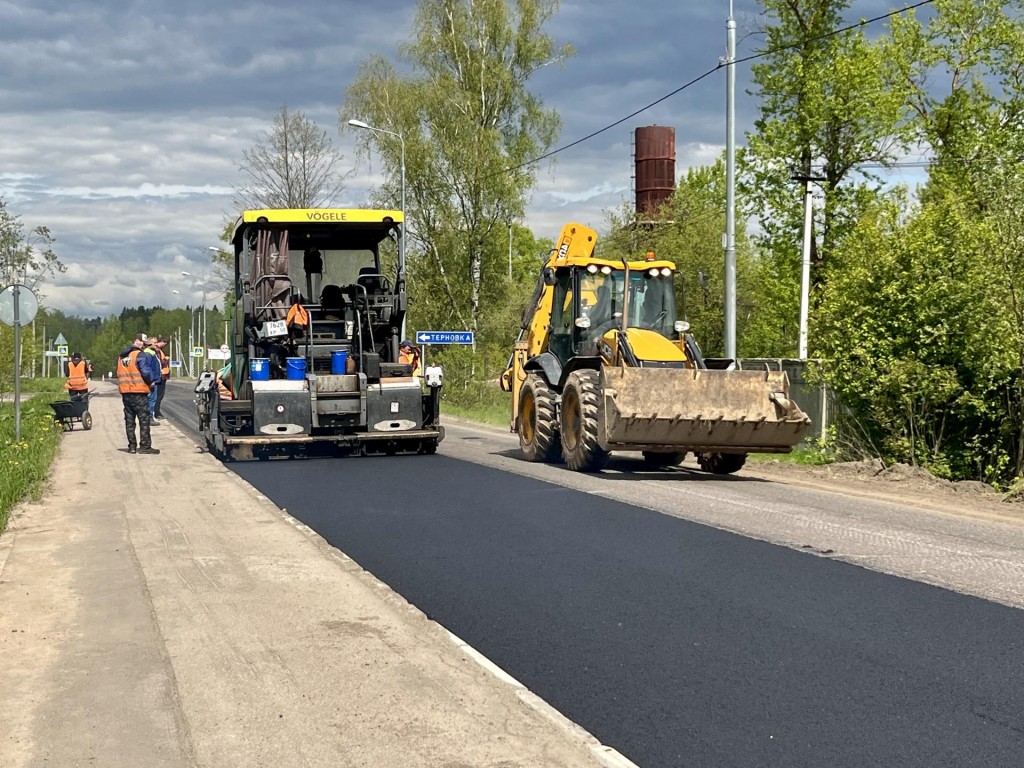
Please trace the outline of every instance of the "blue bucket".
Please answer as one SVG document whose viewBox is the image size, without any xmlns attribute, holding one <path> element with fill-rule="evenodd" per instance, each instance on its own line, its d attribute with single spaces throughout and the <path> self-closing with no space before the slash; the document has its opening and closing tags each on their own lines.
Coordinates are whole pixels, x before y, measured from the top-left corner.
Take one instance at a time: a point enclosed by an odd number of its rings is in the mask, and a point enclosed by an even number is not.
<svg viewBox="0 0 1024 768">
<path fill-rule="evenodd" d="M 305 377 L 307 364 L 305 357 L 287 357 L 286 378 L 289 380 L 303 380 Z"/>
<path fill-rule="evenodd" d="M 332 362 L 331 372 L 336 375 L 345 374 L 347 365 L 348 351 L 346 350 L 337 350 L 332 352 L 331 362 Z"/>
<path fill-rule="evenodd" d="M 253 381 L 265 381 L 269 380 L 270 368 L 268 359 L 264 358 L 250 358 L 250 376 Z"/>
</svg>

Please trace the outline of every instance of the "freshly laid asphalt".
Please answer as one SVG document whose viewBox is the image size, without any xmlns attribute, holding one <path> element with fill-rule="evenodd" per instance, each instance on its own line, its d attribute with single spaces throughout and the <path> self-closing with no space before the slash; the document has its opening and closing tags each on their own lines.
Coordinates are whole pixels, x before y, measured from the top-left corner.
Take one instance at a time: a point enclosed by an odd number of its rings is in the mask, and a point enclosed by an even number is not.
<svg viewBox="0 0 1024 768">
<path fill-rule="evenodd" d="M 439 455 L 318 463 L 235 464 L 231 468 L 444 626 L 450 629 L 602 741 L 641 766 L 1013 766 L 1024 756 L 1024 611 L 747 538 L 615 501 Z"/>
<path fill-rule="evenodd" d="M 502 676 L 435 623 L 197 447 L 193 438 L 168 424 L 153 429 L 158 456 L 127 455 L 120 399 L 113 384 L 93 383 L 93 430 L 66 433 L 52 473 L 52 488 L 42 501 L 17 507 L 0 542 L 0 767 L 89 766 L 108 768 L 376 766 L 613 766 L 625 763 L 530 692 Z"/>
</svg>

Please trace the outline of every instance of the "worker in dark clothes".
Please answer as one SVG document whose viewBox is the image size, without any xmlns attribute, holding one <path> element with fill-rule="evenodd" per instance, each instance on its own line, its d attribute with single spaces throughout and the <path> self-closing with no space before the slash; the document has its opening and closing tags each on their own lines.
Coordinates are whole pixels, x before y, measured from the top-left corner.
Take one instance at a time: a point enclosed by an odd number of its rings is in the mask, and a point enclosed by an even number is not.
<svg viewBox="0 0 1024 768">
<path fill-rule="evenodd" d="M 143 352 L 148 337 L 143 333 L 138 333 L 131 345 L 121 352 L 117 360 L 116 371 L 119 391 L 122 397 L 129 454 L 159 454 L 160 450 L 152 447 L 150 427 L 149 396 L 153 386 L 160 380 L 160 370 L 156 356 Z M 135 425 L 137 419 L 139 427 L 139 435 L 136 441 Z"/>
</svg>

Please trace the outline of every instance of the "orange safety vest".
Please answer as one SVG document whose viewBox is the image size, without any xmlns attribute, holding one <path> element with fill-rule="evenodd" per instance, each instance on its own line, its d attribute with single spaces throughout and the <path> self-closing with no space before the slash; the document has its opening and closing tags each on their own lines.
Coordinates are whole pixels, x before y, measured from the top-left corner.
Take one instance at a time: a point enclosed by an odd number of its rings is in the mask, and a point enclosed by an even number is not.
<svg viewBox="0 0 1024 768">
<path fill-rule="evenodd" d="M 163 378 L 169 378 L 170 373 L 169 358 L 163 351 L 158 349 L 157 352 L 161 362 L 161 373 Z"/>
<path fill-rule="evenodd" d="M 309 324 L 309 313 L 302 305 L 297 303 L 292 305 L 289 310 L 286 317 L 286 324 L 289 326 L 295 325 L 303 328 Z"/>
<path fill-rule="evenodd" d="M 88 388 L 88 379 L 86 375 L 86 362 L 82 359 L 79 363 L 69 362 L 68 367 L 69 374 L 65 386 L 68 391 L 73 390 L 80 391 Z"/>
<path fill-rule="evenodd" d="M 420 357 L 418 351 L 414 350 L 410 353 L 400 352 L 398 362 L 402 364 L 408 364 L 412 366 L 414 376 L 418 376 L 420 372 Z"/>
<path fill-rule="evenodd" d="M 127 356 L 119 357 L 117 361 L 117 375 L 119 392 L 123 394 L 136 393 L 150 394 L 150 387 L 143 378 L 137 364 L 137 358 L 142 350 L 132 349 Z"/>
</svg>

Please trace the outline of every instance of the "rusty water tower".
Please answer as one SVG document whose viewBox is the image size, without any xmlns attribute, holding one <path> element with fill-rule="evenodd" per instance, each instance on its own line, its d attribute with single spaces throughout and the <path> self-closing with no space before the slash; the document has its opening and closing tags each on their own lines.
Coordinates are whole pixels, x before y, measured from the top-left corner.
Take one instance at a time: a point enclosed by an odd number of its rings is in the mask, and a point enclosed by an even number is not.
<svg viewBox="0 0 1024 768">
<path fill-rule="evenodd" d="M 635 205 L 638 216 L 653 216 L 661 205 L 671 196 L 675 189 L 675 128 L 662 126 L 644 126 L 635 129 Z"/>
</svg>

